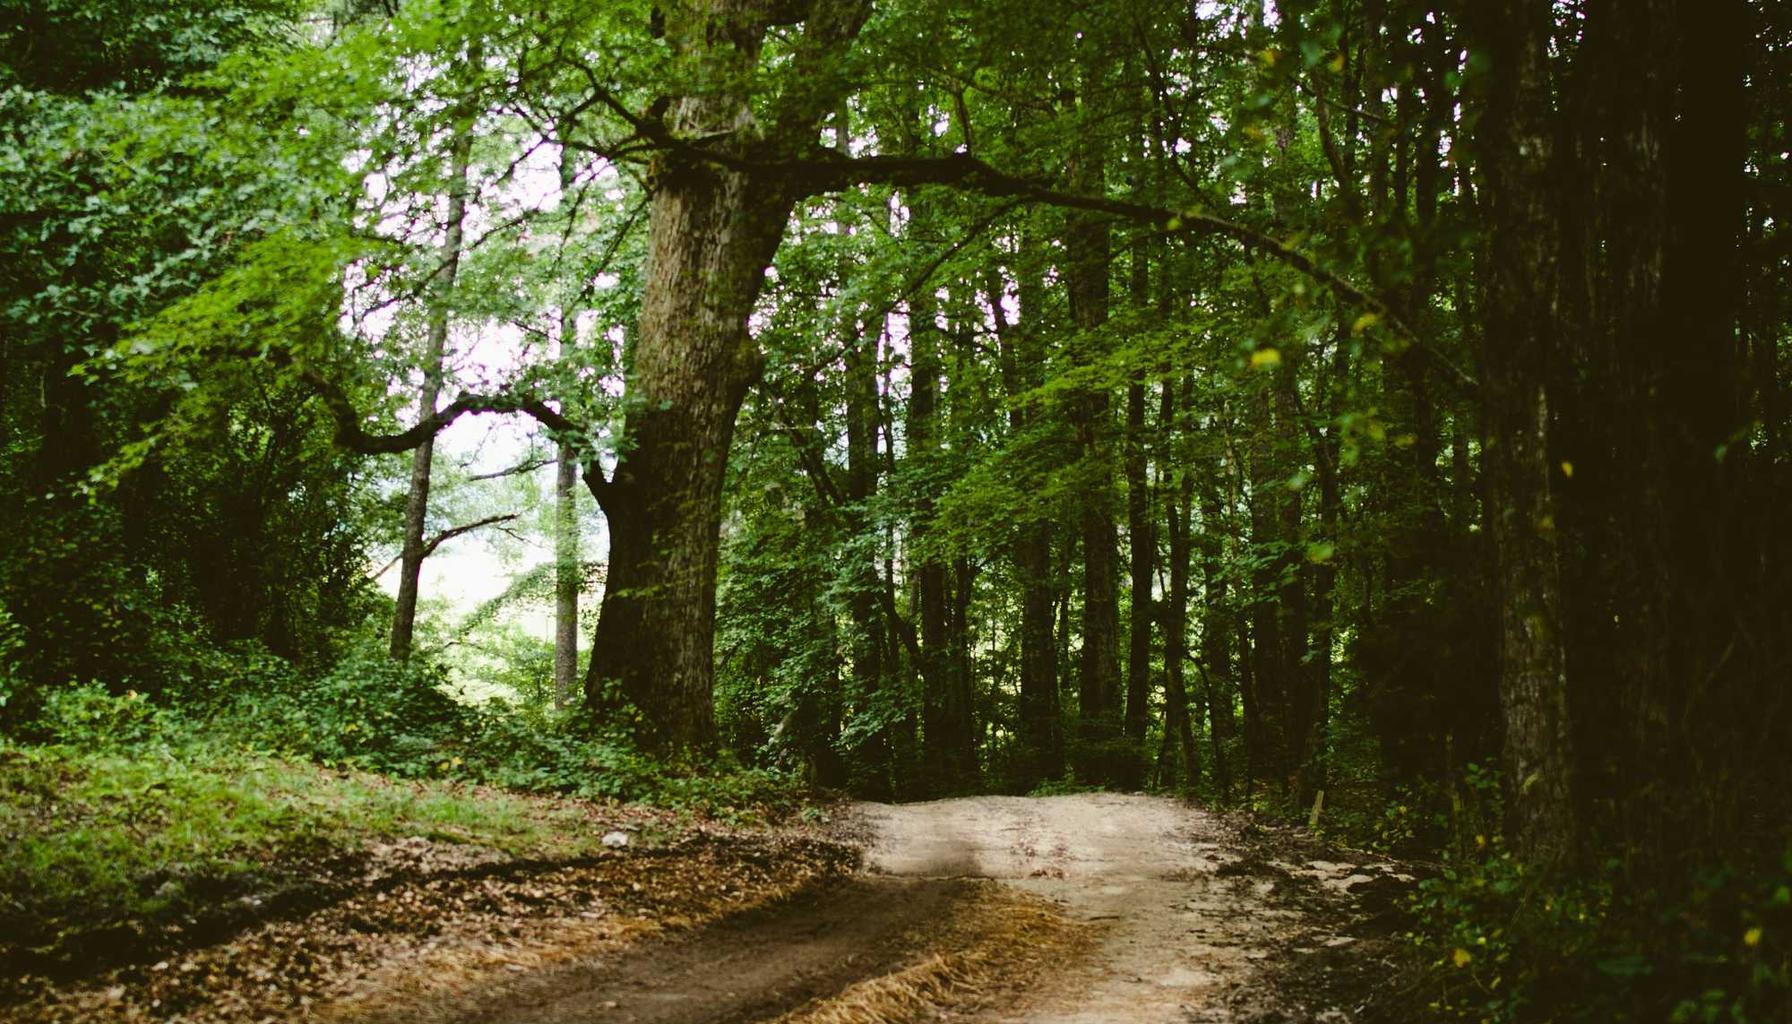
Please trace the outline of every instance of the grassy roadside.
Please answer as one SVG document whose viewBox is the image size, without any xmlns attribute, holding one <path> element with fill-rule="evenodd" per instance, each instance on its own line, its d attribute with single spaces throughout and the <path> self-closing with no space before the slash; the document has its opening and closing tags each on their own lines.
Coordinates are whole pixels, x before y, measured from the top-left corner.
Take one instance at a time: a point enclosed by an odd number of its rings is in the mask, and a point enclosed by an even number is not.
<svg viewBox="0 0 1792 1024">
<path fill-rule="evenodd" d="M 603 834 L 622 823 L 635 828 L 639 845 L 675 827 L 672 813 L 505 792 L 458 782 L 408 781 L 207 745 L 131 747 L 91 752 L 70 746 L 20 746 L 0 744 L 0 962 L 45 958 L 91 946 L 94 939 L 127 945 L 152 930 L 180 931 L 195 916 L 235 903 L 246 908 L 285 886 L 316 883 L 357 863 L 371 847 L 387 840 L 452 844 L 489 860 L 571 860 L 601 851 Z"/>
</svg>

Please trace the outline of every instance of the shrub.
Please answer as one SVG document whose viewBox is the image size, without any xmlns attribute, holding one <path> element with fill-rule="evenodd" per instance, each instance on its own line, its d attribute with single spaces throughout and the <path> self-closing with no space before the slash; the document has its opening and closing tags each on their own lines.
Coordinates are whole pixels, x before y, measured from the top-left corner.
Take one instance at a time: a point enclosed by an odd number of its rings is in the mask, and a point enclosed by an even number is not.
<svg viewBox="0 0 1792 1024">
<path fill-rule="evenodd" d="M 1497 838 L 1481 837 L 1477 854 L 1452 859 L 1440 876 L 1422 883 L 1414 901 L 1415 929 L 1411 936 L 1430 962 L 1439 994 L 1431 1009 L 1449 1018 L 1505 1022 L 1538 1020 L 1668 1020 L 1678 1024 L 1745 1024 L 1792 1019 L 1792 846 L 1779 856 L 1704 868 L 1675 897 L 1641 888 L 1620 858 L 1610 858 L 1594 870 L 1571 880 L 1544 880 L 1531 875 Z"/>
</svg>

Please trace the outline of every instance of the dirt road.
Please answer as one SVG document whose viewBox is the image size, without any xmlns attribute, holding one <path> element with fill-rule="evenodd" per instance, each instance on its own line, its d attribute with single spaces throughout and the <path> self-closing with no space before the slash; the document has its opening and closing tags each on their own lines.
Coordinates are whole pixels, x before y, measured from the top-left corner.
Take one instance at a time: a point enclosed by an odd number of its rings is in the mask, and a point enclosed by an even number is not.
<svg viewBox="0 0 1792 1024">
<path fill-rule="evenodd" d="M 1043 798 L 981 797 L 902 805 L 860 804 L 852 812 L 868 846 L 861 875 L 691 933 L 658 937 L 617 956 L 533 974 L 475 1000 L 406 1009 L 407 1018 L 491 1024 L 568 1024 L 591 1021 L 667 1024 L 958 1019 L 993 1024 L 1148 1024 L 1304 1019 L 1339 1024 L 1352 1019 L 1346 1007 L 1327 1005 L 1324 985 L 1295 990 L 1276 977 L 1317 954 L 1357 942 L 1336 930 L 1349 920 L 1347 890 L 1387 877 L 1388 871 L 1326 861 L 1266 860 L 1216 817 L 1168 799 L 1112 794 L 1081 794 Z M 1030 943 L 1053 944 L 1049 957 L 1028 958 Z M 1024 927 L 1007 927 L 1016 915 L 1033 914 Z"/>
<path fill-rule="evenodd" d="M 1084 794 L 1041 798 L 987 797 L 904 805 L 866 805 L 862 810 L 874 837 L 867 856 L 867 870 L 903 877 L 966 876 L 1001 880 L 1003 884 L 1053 901 L 1072 919 L 1088 922 L 1099 931 L 1089 955 L 1062 966 L 1004 1005 L 983 1007 L 977 1019 L 1010 1024 L 1225 1022 L 1272 1017 L 1342 1022 L 1351 1019 L 1346 1007 L 1324 1005 L 1324 985 L 1306 985 L 1297 992 L 1271 980 L 1268 968 L 1289 969 L 1288 957 L 1305 959 L 1319 975 L 1330 958 L 1315 955 L 1358 942 L 1338 931 L 1361 917 L 1349 893 L 1394 878 L 1392 867 L 1325 861 L 1264 860 L 1216 817 L 1170 800 L 1132 795 Z"/>
<path fill-rule="evenodd" d="M 1216 817 L 1171 800 L 1129 795 L 1083 794 L 1040 798 L 980 797 L 901 805 L 859 804 L 851 814 L 867 848 L 861 874 L 705 927 L 647 938 L 616 955 L 567 963 L 510 980 L 474 996 L 405 1006 L 403 1019 L 488 1024 L 745 1024 L 764 1021 L 858 1024 L 948 1019 L 994 1024 L 1158 1024 L 1299 1019 L 1341 1024 L 1352 1019 L 1346 1008 L 1327 1004 L 1324 985 L 1292 988 L 1276 977 L 1303 960 L 1356 942 L 1336 930 L 1348 920 L 1346 890 L 1385 878 L 1390 871 L 1324 861 L 1266 860 Z"/>
<path fill-rule="evenodd" d="M 1038 798 L 980 797 L 901 805 L 857 804 L 843 812 L 839 834 L 865 852 L 856 873 L 851 850 L 817 836 L 768 841 L 720 835 L 661 848 L 621 851 L 585 864 L 456 868 L 379 881 L 302 918 L 268 920 L 218 944 L 196 946 L 157 963 L 111 969 L 0 1009 L 0 1021 L 225 1024 L 288 1020 L 354 1024 L 866 1024 L 949 1020 L 978 1024 L 1352 1024 L 1368 990 L 1388 978 L 1386 925 L 1370 919 L 1405 887 L 1391 866 L 1328 859 L 1294 834 L 1265 833 L 1167 799 L 1107 793 Z"/>
</svg>

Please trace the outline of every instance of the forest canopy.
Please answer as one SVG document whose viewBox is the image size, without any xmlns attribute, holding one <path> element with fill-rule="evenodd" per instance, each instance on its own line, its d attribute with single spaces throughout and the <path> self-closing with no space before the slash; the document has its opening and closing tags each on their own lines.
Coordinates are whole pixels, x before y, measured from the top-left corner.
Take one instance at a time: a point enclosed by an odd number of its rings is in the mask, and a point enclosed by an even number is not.
<svg viewBox="0 0 1792 1024">
<path fill-rule="evenodd" d="M 1102 788 L 1179 794 L 1441 865 L 1414 903 L 1416 942 L 1445 952 L 1439 1010 L 1532 1019 L 1768 1020 L 1792 990 L 1792 421 L 1792 233 L 1792 11 L 1768 0 L 615 0 L 0 0 L 0 732 L 11 745 L 87 744 L 141 699 L 181 728 L 332 765 L 619 799 L 691 795 L 712 775 L 889 800 Z M 1484 976 L 1449 954 L 1494 943 Z"/>
</svg>

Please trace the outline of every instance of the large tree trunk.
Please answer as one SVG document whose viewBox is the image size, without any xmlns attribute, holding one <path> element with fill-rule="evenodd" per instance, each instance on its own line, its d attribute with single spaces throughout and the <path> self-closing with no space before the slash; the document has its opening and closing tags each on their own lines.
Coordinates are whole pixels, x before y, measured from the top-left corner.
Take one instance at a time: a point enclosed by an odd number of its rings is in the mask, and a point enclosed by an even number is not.
<svg viewBox="0 0 1792 1024">
<path fill-rule="evenodd" d="M 1658 867 L 1672 872 L 1744 829 L 1747 817 L 1771 806 L 1786 807 L 1784 749 L 1736 741 L 1735 737 L 1776 735 L 1757 724 L 1786 718 L 1760 709 L 1786 706 L 1769 698 L 1784 685 L 1784 622 L 1763 608 L 1783 607 L 1782 595 L 1759 586 L 1783 527 L 1783 510 L 1766 511 L 1747 482 L 1765 461 L 1753 458 L 1744 439 L 1751 431 L 1745 403 L 1746 355 L 1737 331 L 1741 300 L 1739 256 L 1745 221 L 1749 12 L 1743 0 L 1675 4 L 1680 89 L 1668 165 L 1669 242 L 1664 269 L 1663 310 L 1655 336 L 1663 414 L 1649 418 L 1664 434 L 1660 441 L 1669 561 L 1665 587 L 1676 645 L 1646 700 L 1643 728 L 1634 738 L 1641 761 L 1663 768 L 1655 754 L 1665 731 L 1668 750 L 1704 770 L 1681 773 L 1669 803 L 1640 835 Z M 1700 712 L 1707 706 L 1728 709 L 1710 716 Z M 1733 659 L 1737 646 L 1752 653 Z"/>
<path fill-rule="evenodd" d="M 619 693 L 640 711 L 639 733 L 647 745 L 668 750 L 707 749 L 713 745 L 713 645 L 722 489 L 736 416 L 747 389 L 760 373 L 761 358 L 747 331 L 749 318 L 797 197 L 784 177 L 760 177 L 672 149 L 658 153 L 649 169 L 649 247 L 627 414 L 614 479 L 606 481 L 594 463 L 585 474 L 611 525 L 611 559 L 586 682 L 587 703 L 601 710 Z M 671 101 L 665 124 L 673 134 L 718 145 L 806 151 L 837 104 L 838 78 L 819 73 L 854 39 L 870 9 L 867 3 L 845 2 L 794 9 L 747 0 L 692 0 L 663 6 L 665 35 L 704 91 Z M 810 72 L 797 74 L 782 94 L 765 102 L 766 124 L 756 125 L 750 95 L 767 29 L 800 18 L 804 24 L 793 60 Z"/>
<path fill-rule="evenodd" d="M 793 203 L 771 183 L 754 181 L 742 174 L 661 157 L 654 168 L 648 263 L 624 441 L 613 481 L 593 488 L 611 525 L 610 564 L 586 682 L 587 700 L 602 707 L 611 681 L 643 715 L 643 738 L 653 746 L 706 749 L 713 743 L 713 636 L 722 488 L 738 408 L 760 369 L 759 356 L 747 333 L 747 320 Z"/>
<path fill-rule="evenodd" d="M 1751 755 L 1736 756 L 1748 727 L 1707 709 L 1748 706 L 1759 698 L 1745 691 L 1724 692 L 1744 679 L 1753 597 L 1743 595 L 1766 542 L 1744 515 L 1748 454 L 1741 392 L 1745 366 L 1736 334 L 1738 241 L 1744 218 L 1746 11 L 1741 3 L 1699 4 L 1640 0 L 1591 7 L 1577 74 L 1588 111 L 1574 122 L 1588 185 L 1570 280 L 1588 280 L 1584 322 L 1564 334 L 1574 353 L 1572 459 L 1592 470 L 1568 483 L 1563 503 L 1577 562 L 1567 588 L 1572 618 L 1568 649 L 1583 801 L 1608 820 L 1648 884 L 1676 884 L 1685 854 L 1735 833 Z"/>
<path fill-rule="evenodd" d="M 1554 145 L 1548 72 L 1552 6 L 1547 0 L 1491 0 L 1476 11 L 1481 45 L 1489 62 L 1486 103 L 1480 126 L 1486 222 L 1492 226 L 1481 266 L 1484 326 L 1483 378 L 1488 506 L 1501 611 L 1500 636 L 1501 699 L 1506 729 L 1504 763 L 1510 785 L 1511 828 L 1519 856 L 1545 872 L 1567 866 L 1576 855 L 1577 831 L 1573 800 L 1573 764 L 1563 641 L 1563 614 L 1549 448 L 1550 410 L 1547 387 L 1558 331 L 1557 283 L 1558 219 L 1551 202 Z"/>
<path fill-rule="evenodd" d="M 443 367 L 449 324 L 447 298 L 457 276 L 465 218 L 472 133 L 470 128 L 460 128 L 451 143 L 450 193 L 437 289 L 433 289 L 422 367 L 424 377 L 418 393 L 418 419 L 425 420 L 436 413 L 443 377 Z M 434 441 L 433 434 L 413 450 L 404 522 L 399 586 L 389 644 L 390 657 L 403 660 L 411 654 L 422 564 L 426 556 L 424 534 L 430 491 Z"/>
</svg>

